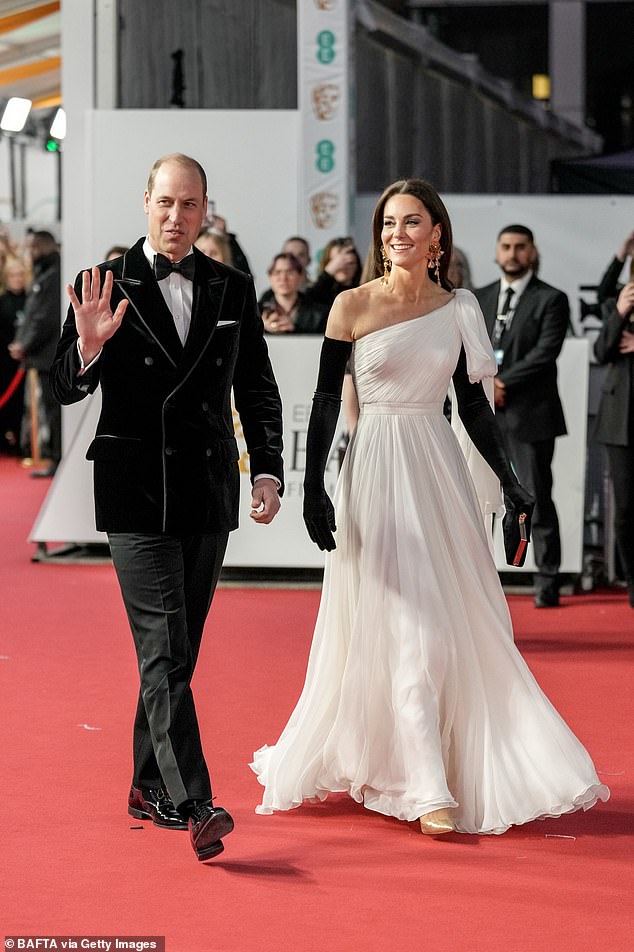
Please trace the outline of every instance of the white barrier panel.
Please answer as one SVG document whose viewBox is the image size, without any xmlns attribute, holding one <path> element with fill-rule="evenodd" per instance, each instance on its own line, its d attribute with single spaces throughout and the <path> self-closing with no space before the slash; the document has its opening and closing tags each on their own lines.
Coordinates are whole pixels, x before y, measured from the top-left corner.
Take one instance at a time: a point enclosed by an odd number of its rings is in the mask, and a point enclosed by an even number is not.
<svg viewBox="0 0 634 952">
<path fill-rule="evenodd" d="M 272 361 L 282 397 L 284 412 L 286 491 L 280 513 L 270 526 L 257 525 L 249 518 L 250 484 L 246 460 L 242 456 L 241 525 L 231 536 L 225 564 L 231 567 L 315 568 L 323 565 L 323 555 L 309 539 L 302 520 L 302 490 L 307 426 L 316 379 L 321 342 L 318 337 L 299 337 L 268 338 Z M 562 573 L 580 573 L 582 565 L 583 519 L 588 366 L 588 342 L 581 339 L 566 339 L 559 363 L 560 386 L 569 434 L 557 440 L 554 465 L 555 499 L 561 524 L 562 544 Z M 87 543 L 105 541 L 105 536 L 95 531 L 92 498 L 92 464 L 85 460 L 85 452 L 93 436 L 99 412 L 100 398 L 97 393 L 81 404 L 83 415 L 75 436 L 61 465 L 30 537 L 30 541 Z M 335 439 L 327 473 L 327 489 L 332 494 L 338 473 L 337 448 L 340 432 Z M 509 569 L 505 562 L 501 543 L 496 539 L 496 563 L 499 570 L 525 572 L 534 570 L 530 556 L 522 569 Z M 236 431 L 242 455 L 247 450 L 237 422 Z"/>
<path fill-rule="evenodd" d="M 316 384 L 321 341 L 319 337 L 288 336 L 267 338 L 271 356 L 282 399 L 284 418 L 284 455 L 286 488 L 280 512 L 271 526 L 258 525 L 249 518 L 250 484 L 248 472 L 242 472 L 241 527 L 231 535 L 225 562 L 227 566 L 264 566 L 306 568 L 323 566 L 324 555 L 309 538 L 302 519 L 302 491 L 305 463 L 305 450 L 307 429 L 313 393 Z M 332 496 L 338 472 L 336 448 L 342 431 L 335 436 L 326 475 L 326 488 Z M 239 445 L 242 452 L 247 450 L 238 430 Z"/>
</svg>

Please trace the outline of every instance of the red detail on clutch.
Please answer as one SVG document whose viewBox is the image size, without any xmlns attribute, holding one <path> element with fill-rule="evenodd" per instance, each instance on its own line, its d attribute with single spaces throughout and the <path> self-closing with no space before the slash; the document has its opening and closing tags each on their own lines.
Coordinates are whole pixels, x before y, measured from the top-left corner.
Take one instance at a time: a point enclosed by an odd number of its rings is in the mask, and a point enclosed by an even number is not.
<svg viewBox="0 0 634 952">
<path fill-rule="evenodd" d="M 518 566 L 521 564 L 523 556 L 528 544 L 525 522 L 526 522 L 526 513 L 521 512 L 518 519 L 520 535 L 520 541 L 512 562 L 513 566 Z"/>
</svg>

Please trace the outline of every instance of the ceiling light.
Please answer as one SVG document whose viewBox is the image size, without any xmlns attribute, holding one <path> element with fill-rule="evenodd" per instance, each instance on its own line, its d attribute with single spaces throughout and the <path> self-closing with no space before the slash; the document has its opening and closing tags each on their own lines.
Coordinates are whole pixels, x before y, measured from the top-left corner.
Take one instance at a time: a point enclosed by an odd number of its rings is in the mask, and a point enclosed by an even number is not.
<svg viewBox="0 0 634 952">
<path fill-rule="evenodd" d="M 50 136 L 58 140 L 63 140 L 66 135 L 66 118 L 65 109 L 59 107 L 50 128 Z"/>
<path fill-rule="evenodd" d="M 20 132 L 24 127 L 32 105 L 32 101 L 28 99 L 16 97 L 11 97 L 7 103 L 4 112 L 0 121 L 0 129 L 7 132 Z"/>
</svg>

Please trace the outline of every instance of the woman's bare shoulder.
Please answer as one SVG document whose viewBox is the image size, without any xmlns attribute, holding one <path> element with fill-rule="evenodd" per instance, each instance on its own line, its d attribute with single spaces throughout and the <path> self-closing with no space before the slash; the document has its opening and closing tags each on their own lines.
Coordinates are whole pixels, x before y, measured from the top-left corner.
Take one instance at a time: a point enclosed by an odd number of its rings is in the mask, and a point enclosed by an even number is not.
<svg viewBox="0 0 634 952">
<path fill-rule="evenodd" d="M 358 287 L 345 290 L 337 296 L 330 312 L 326 332 L 326 336 L 349 341 L 354 339 L 354 327 L 358 317 L 366 311 L 376 291 L 374 286 L 378 282 L 372 281 Z"/>
</svg>

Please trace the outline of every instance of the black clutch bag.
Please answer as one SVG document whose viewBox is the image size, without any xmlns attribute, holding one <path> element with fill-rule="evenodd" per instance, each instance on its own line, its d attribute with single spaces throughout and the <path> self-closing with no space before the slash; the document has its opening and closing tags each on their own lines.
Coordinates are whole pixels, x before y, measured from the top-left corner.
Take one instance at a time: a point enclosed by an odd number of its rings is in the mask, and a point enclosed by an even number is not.
<svg viewBox="0 0 634 952">
<path fill-rule="evenodd" d="M 525 506 L 521 509 L 507 509 L 503 519 L 503 532 L 506 560 L 509 565 L 520 567 L 524 564 L 530 539 L 533 504 Z"/>
</svg>

